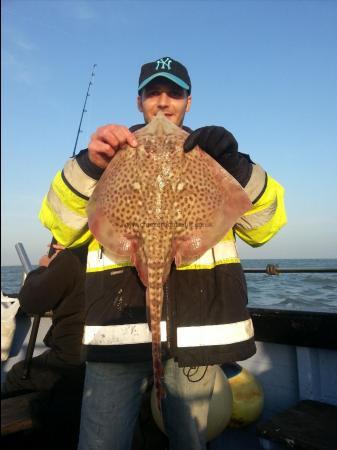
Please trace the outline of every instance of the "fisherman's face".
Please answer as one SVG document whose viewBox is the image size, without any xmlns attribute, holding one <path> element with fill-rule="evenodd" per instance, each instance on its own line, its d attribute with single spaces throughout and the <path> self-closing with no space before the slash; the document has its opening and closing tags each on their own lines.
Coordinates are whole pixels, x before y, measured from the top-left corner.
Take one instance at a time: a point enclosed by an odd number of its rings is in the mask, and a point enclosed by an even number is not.
<svg viewBox="0 0 337 450">
<path fill-rule="evenodd" d="M 182 126 L 185 114 L 185 113 L 189 111 L 191 103 L 191 96 L 183 89 L 176 84 L 164 78 L 158 77 L 143 88 L 140 95 L 137 99 L 138 110 L 143 113 L 144 119 L 146 123 L 150 122 L 159 111 L 163 112 L 166 118 L 178 126 Z"/>
</svg>

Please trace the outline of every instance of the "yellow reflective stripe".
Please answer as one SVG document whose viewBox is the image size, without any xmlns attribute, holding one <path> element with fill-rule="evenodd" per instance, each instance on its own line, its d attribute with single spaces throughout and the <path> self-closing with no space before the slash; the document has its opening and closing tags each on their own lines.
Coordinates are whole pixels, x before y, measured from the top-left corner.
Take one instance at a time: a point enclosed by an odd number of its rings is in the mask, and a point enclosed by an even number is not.
<svg viewBox="0 0 337 450">
<path fill-rule="evenodd" d="M 284 188 L 276 181 L 272 177 L 268 176 L 267 179 L 267 183 L 265 191 L 259 199 L 253 206 L 245 215 L 253 214 L 259 211 L 261 211 L 268 207 L 274 203 L 276 198 L 284 195 Z"/>
<path fill-rule="evenodd" d="M 88 201 L 75 194 L 65 183 L 62 178 L 61 172 L 59 170 L 53 181 L 50 189 L 47 195 L 43 200 L 39 215 L 41 223 L 48 229 L 49 229 L 57 241 L 66 246 L 78 246 L 88 242 L 92 239 L 92 233 L 88 230 L 86 208 Z"/>
<path fill-rule="evenodd" d="M 98 272 L 107 270 L 111 269 L 120 268 L 128 266 L 132 266 L 131 262 L 126 261 L 124 262 L 116 262 L 109 257 L 103 252 L 99 246 L 96 250 L 89 250 L 87 260 L 87 272 Z"/>
<path fill-rule="evenodd" d="M 87 242 L 92 238 L 92 234 L 88 229 L 87 224 L 80 229 L 74 229 L 65 224 L 56 213 L 49 205 L 47 197 L 45 197 L 42 203 L 41 210 L 40 208 L 39 218 L 43 226 L 50 230 L 53 235 L 58 242 L 65 246 L 73 247 L 81 245 Z"/>
<path fill-rule="evenodd" d="M 274 202 L 269 206 L 265 208 L 260 208 L 259 212 L 251 212 L 241 217 L 237 221 L 237 225 L 248 230 L 254 229 L 262 226 L 269 222 L 275 214 L 277 207 L 277 198 L 275 198 Z"/>
<path fill-rule="evenodd" d="M 284 203 L 284 188 L 272 178 L 268 176 L 267 186 L 265 192 L 249 212 L 243 216 L 249 221 L 249 214 L 254 214 L 261 211 L 263 216 L 263 211 L 269 208 L 274 204 L 276 206 L 273 214 L 269 221 L 262 225 L 252 229 L 247 229 L 246 227 L 238 225 L 235 226 L 235 233 L 243 240 L 250 245 L 254 247 L 262 245 L 272 238 L 286 223 L 287 221 L 286 213 Z"/>
<path fill-rule="evenodd" d="M 88 273 L 101 272 L 118 268 L 128 267 L 132 267 L 132 264 L 128 262 L 124 262 L 126 263 L 113 264 L 102 266 L 93 267 L 89 267 L 87 266 L 86 272 Z"/>
<path fill-rule="evenodd" d="M 63 171 L 64 176 L 68 182 L 76 191 L 85 196 L 89 198 L 91 196 L 94 189 L 97 183 L 97 180 L 93 179 L 83 172 L 78 163 L 76 159 L 70 159 L 65 165 Z"/>
<path fill-rule="evenodd" d="M 219 265 L 226 264 L 240 263 L 240 258 L 225 258 L 227 259 L 222 259 L 218 261 L 208 264 L 196 264 L 194 263 L 187 266 L 177 267 L 177 270 L 205 270 L 212 269 L 217 266 Z"/>
<path fill-rule="evenodd" d="M 235 242 L 230 240 L 225 240 L 217 243 L 213 248 L 213 250 L 211 249 L 207 252 L 204 254 L 209 253 L 207 254 L 213 253 L 214 257 L 214 260 L 217 261 L 223 259 L 234 258 L 238 258 L 238 254 Z"/>
<path fill-rule="evenodd" d="M 99 249 L 101 248 L 101 244 L 95 239 L 93 239 L 90 243 L 88 247 L 88 251 L 100 250 Z"/>
<path fill-rule="evenodd" d="M 230 240 L 223 240 L 218 243 L 211 249 L 205 252 L 201 257 L 189 264 L 183 266 L 177 267 L 177 270 L 192 270 L 207 269 L 211 269 L 218 265 L 225 264 L 239 263 L 240 261 L 236 247 L 235 242 Z"/>
<path fill-rule="evenodd" d="M 51 210 L 53 210 L 58 216 L 60 221 L 64 223 L 67 226 L 76 230 L 81 229 L 86 225 L 88 220 L 86 216 L 84 217 L 77 214 L 68 208 L 61 200 L 57 195 L 53 189 L 54 188 L 50 188 L 47 196 L 47 200 Z"/>
<path fill-rule="evenodd" d="M 88 204 L 88 200 L 82 198 L 70 189 L 67 184 L 63 181 L 62 177 L 61 172 L 58 172 L 53 181 L 51 189 L 53 190 L 57 197 L 61 200 L 61 204 L 68 208 L 68 209 L 72 211 L 79 216 L 84 218 L 87 217 L 86 208 Z"/>
<path fill-rule="evenodd" d="M 247 184 L 244 189 L 247 194 L 248 194 L 249 198 L 252 202 L 260 195 L 265 185 L 266 174 L 264 170 L 261 166 L 257 164 L 253 164 L 252 167 L 252 173 L 250 178 Z"/>
<path fill-rule="evenodd" d="M 87 325 L 84 327 L 83 344 L 86 345 L 126 345 L 135 344 L 152 343 L 152 335 L 147 323 L 137 323 L 135 324 L 114 325 L 96 326 Z M 161 332 L 161 341 L 164 342 L 167 340 L 166 326 L 166 322 L 163 320 L 160 324 Z"/>
<path fill-rule="evenodd" d="M 237 251 L 235 241 L 223 240 L 214 246 L 214 248 L 207 251 L 198 259 L 188 265 L 181 266 L 176 270 L 188 270 L 211 269 L 218 265 L 223 264 L 239 263 L 240 261 Z M 89 247 L 87 262 L 87 272 L 96 272 L 125 267 L 132 267 L 131 261 L 120 262 L 114 261 L 104 250 L 102 251 L 99 245 L 94 244 Z"/>
<path fill-rule="evenodd" d="M 219 345 L 227 345 L 251 339 L 254 335 L 253 325 L 251 319 L 248 320 L 226 324 L 212 325 L 181 327 L 177 327 L 177 347 L 181 348 L 184 347 L 195 347 Z"/>
</svg>

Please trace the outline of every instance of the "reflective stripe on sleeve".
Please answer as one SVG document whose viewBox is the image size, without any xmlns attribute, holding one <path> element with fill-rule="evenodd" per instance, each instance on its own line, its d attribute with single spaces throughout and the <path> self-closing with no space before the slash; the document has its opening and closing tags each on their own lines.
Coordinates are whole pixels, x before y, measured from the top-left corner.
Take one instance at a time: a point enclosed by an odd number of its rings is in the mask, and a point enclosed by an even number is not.
<svg viewBox="0 0 337 450">
<path fill-rule="evenodd" d="M 263 168 L 259 165 L 257 164 L 253 164 L 252 167 L 252 173 L 250 178 L 247 184 L 244 189 L 245 191 L 248 195 L 250 200 L 253 202 L 262 194 L 264 187 L 265 189 L 266 179 L 266 173 Z"/>
<path fill-rule="evenodd" d="M 39 214 L 39 218 L 43 226 L 50 230 L 56 240 L 63 245 L 67 247 L 71 247 L 80 246 L 88 242 L 92 239 L 92 235 L 88 228 L 86 223 L 84 227 L 80 229 L 75 229 L 64 224 L 60 218 L 50 206 L 46 196 L 43 201 L 41 207 Z"/>
<path fill-rule="evenodd" d="M 152 337 L 151 332 L 147 323 L 139 323 L 135 324 L 116 325 L 100 326 L 92 326 L 86 325 L 84 329 L 83 344 L 86 345 L 118 345 L 139 344 L 152 342 Z M 161 334 L 161 341 L 164 342 L 167 340 L 166 333 L 166 322 L 162 321 L 160 324 Z"/>
<path fill-rule="evenodd" d="M 57 215 L 58 219 L 64 223 L 67 226 L 73 229 L 78 230 L 83 229 L 87 224 L 87 218 L 77 214 L 69 209 L 61 200 L 57 195 L 54 190 L 52 185 L 49 191 L 47 196 L 47 200 L 49 204 L 50 209 Z"/>
<path fill-rule="evenodd" d="M 284 202 L 284 189 L 279 183 L 269 176 L 268 176 L 266 189 L 263 194 L 253 206 L 253 208 L 241 218 L 235 226 L 235 233 L 245 242 L 254 247 L 262 245 L 270 239 L 286 224 L 287 220 Z"/>
<path fill-rule="evenodd" d="M 237 225 L 247 230 L 251 230 L 265 225 L 272 219 L 276 211 L 277 207 L 277 198 L 275 198 L 274 202 L 269 206 L 264 209 L 252 214 L 247 214 L 241 217 L 237 221 Z"/>
<path fill-rule="evenodd" d="M 98 181 L 90 177 L 81 169 L 76 159 L 70 159 L 65 165 L 63 170 L 63 174 L 65 178 L 71 187 L 77 192 L 89 199 Z"/>
<path fill-rule="evenodd" d="M 251 339 L 254 335 L 253 325 L 251 319 L 248 320 L 227 324 L 184 327 L 177 327 L 177 347 L 181 348 L 184 347 L 196 347 L 218 345 L 227 345 Z"/>
</svg>

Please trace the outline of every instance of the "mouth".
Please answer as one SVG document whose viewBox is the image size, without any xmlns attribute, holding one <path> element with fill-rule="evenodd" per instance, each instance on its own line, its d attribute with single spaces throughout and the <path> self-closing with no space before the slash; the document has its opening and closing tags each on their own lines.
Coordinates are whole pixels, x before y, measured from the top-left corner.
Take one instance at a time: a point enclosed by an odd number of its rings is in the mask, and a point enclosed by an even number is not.
<svg viewBox="0 0 337 450">
<path fill-rule="evenodd" d="M 164 109 L 159 108 L 155 110 L 154 109 L 153 114 L 156 115 L 160 112 L 160 113 L 165 115 L 166 116 L 173 116 L 174 114 L 174 113 L 165 109 Z"/>
</svg>

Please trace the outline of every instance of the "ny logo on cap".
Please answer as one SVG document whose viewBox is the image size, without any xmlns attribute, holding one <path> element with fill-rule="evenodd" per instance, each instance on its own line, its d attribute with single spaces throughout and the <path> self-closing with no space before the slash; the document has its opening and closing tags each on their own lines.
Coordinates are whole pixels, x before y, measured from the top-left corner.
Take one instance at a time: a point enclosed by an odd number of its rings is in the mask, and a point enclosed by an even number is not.
<svg viewBox="0 0 337 450">
<path fill-rule="evenodd" d="M 157 65 L 155 70 L 158 70 L 159 68 L 162 70 L 171 70 L 171 67 L 172 61 L 168 56 L 166 59 L 162 58 L 156 61 Z"/>
</svg>

